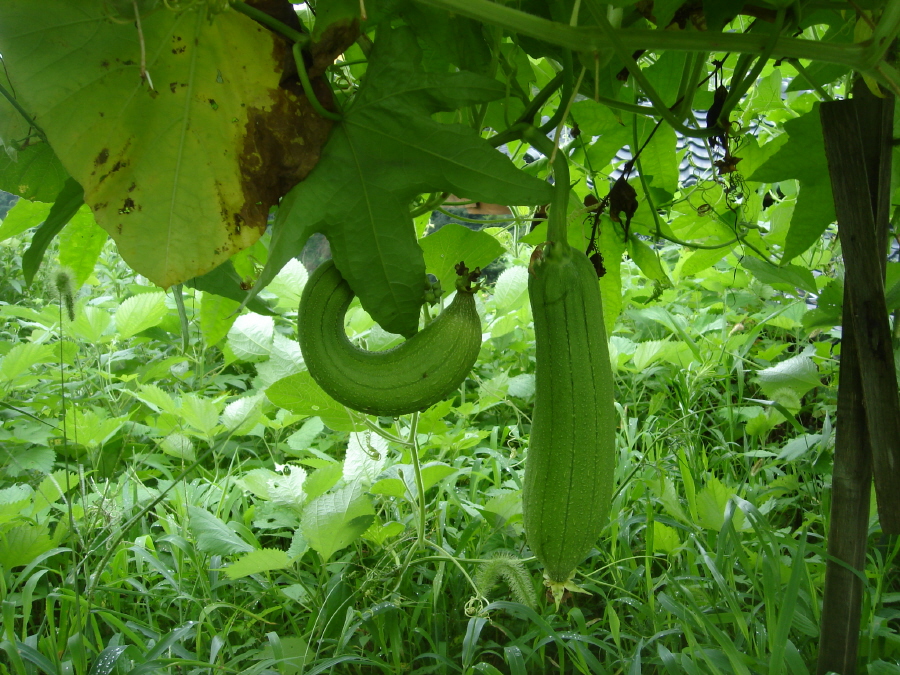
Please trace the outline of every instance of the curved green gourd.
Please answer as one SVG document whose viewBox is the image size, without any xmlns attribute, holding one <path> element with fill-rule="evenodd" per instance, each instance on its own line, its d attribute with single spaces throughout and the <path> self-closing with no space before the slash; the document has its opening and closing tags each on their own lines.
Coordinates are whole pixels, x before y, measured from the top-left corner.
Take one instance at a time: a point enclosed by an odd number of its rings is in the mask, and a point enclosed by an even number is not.
<svg viewBox="0 0 900 675">
<path fill-rule="evenodd" d="M 597 273 L 586 255 L 568 245 L 566 238 L 566 214 L 569 192 L 569 174 L 564 152 L 556 152 L 554 163 L 555 190 L 549 216 L 548 241 L 535 252 L 529 278 L 529 293 L 534 322 L 536 350 L 536 394 L 523 488 L 523 517 L 527 542 L 544 567 L 547 579 L 558 601 L 564 587 L 574 571 L 595 544 L 608 515 L 613 486 L 616 416 L 614 405 L 614 387 Z M 535 132 L 525 137 L 548 156 L 554 153 L 546 138 Z"/>
<path fill-rule="evenodd" d="M 420 411 L 449 396 L 458 388 L 475 363 L 481 346 L 481 324 L 476 309 L 473 290 L 459 289 L 453 302 L 433 321 L 411 338 L 393 349 L 373 352 L 359 348 L 348 339 L 344 329 L 344 316 L 354 294 L 332 261 L 328 261 L 317 269 L 308 281 L 302 295 L 298 319 L 300 349 L 311 376 L 331 397 L 349 408 L 372 415 L 393 416 Z"/>
</svg>

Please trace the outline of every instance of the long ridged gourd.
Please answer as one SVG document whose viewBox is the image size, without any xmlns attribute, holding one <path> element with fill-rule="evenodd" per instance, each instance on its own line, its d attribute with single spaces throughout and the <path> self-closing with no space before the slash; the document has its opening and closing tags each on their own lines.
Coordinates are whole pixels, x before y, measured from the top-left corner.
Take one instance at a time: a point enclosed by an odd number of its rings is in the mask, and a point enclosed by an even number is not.
<svg viewBox="0 0 900 675">
<path fill-rule="evenodd" d="M 459 387 L 475 363 L 481 346 L 481 325 L 472 291 L 460 287 L 453 302 L 434 320 L 421 331 L 395 348 L 374 352 L 359 348 L 350 341 L 344 329 L 345 314 L 355 294 L 331 260 L 316 269 L 306 284 L 301 299 L 298 322 L 300 348 L 311 376 L 331 397 L 349 408 L 372 415 L 393 416 L 420 411 L 449 396 Z"/>
<path fill-rule="evenodd" d="M 536 351 L 536 393 L 523 487 L 523 517 L 527 542 L 544 568 L 548 583 L 558 602 L 566 583 L 596 542 L 608 516 L 613 486 L 616 420 L 613 379 L 597 273 L 587 256 L 567 244 L 566 215 L 570 188 L 567 160 L 563 151 L 556 151 L 543 135 L 533 130 L 525 133 L 526 140 L 553 159 L 555 188 L 548 221 L 548 241 L 535 251 L 529 277 L 529 293 L 534 323 Z"/>
</svg>

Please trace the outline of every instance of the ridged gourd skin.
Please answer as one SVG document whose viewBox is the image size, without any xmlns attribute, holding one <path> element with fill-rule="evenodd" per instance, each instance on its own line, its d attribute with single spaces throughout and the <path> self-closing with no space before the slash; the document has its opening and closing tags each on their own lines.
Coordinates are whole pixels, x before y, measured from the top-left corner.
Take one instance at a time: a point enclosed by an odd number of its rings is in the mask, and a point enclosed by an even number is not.
<svg viewBox="0 0 900 675">
<path fill-rule="evenodd" d="M 347 336 L 344 327 L 345 314 L 355 294 L 331 260 L 319 267 L 309 279 L 302 294 L 298 319 L 299 341 L 304 360 L 311 376 L 331 397 L 349 408 L 372 415 L 395 416 L 420 411 L 450 396 L 461 384 L 477 359 L 481 344 L 481 324 L 478 316 L 473 291 L 459 290 L 450 306 L 422 330 L 398 346 L 384 351 L 367 351 L 353 344 Z"/>
<path fill-rule="evenodd" d="M 523 493 L 524 527 L 528 543 L 552 582 L 565 582 L 596 542 L 608 515 L 613 485 L 616 416 L 613 402 L 614 388 L 597 274 L 587 256 L 566 244 L 550 243 L 545 246 L 542 260 L 534 266 L 528 282 L 534 322 L 536 349 L 536 395 L 529 446 L 527 451 Z"/>
</svg>

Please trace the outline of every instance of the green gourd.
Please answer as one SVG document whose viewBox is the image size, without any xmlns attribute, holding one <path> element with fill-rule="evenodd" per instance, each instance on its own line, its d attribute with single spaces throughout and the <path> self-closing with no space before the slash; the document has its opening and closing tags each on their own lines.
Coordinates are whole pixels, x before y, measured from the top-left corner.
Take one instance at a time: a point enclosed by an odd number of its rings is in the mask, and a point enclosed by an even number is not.
<svg viewBox="0 0 900 675">
<path fill-rule="evenodd" d="M 449 396 L 459 387 L 475 363 L 481 346 L 481 324 L 476 309 L 474 293 L 461 278 L 457 283 L 457 294 L 450 306 L 422 330 L 395 348 L 374 352 L 359 348 L 348 339 L 344 329 L 345 313 L 355 294 L 331 260 L 317 268 L 309 279 L 302 294 L 298 319 L 300 348 L 310 375 L 331 397 L 349 408 L 372 415 L 393 416 L 420 411 Z"/>
<path fill-rule="evenodd" d="M 523 487 L 523 517 L 527 543 L 544 567 L 546 579 L 558 601 L 564 588 L 576 588 L 568 582 L 576 567 L 594 546 L 607 519 L 613 486 L 616 416 L 613 397 L 614 387 L 597 273 L 587 256 L 566 242 L 566 212 L 569 190 L 568 169 L 563 151 L 558 151 L 554 163 L 555 193 L 549 216 L 548 241 L 535 251 L 530 269 L 529 288 L 536 343 L 535 400 Z M 534 133 L 528 139 L 548 155 L 552 150 L 540 147 L 547 141 Z"/>
</svg>

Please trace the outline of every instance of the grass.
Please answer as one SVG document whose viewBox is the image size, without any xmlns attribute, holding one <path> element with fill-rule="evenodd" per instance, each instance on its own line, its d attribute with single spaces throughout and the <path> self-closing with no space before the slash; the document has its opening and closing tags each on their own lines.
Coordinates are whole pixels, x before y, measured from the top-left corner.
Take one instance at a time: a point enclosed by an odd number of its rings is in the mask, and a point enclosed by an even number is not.
<svg viewBox="0 0 900 675">
<path fill-rule="evenodd" d="M 826 334 L 808 335 L 796 300 L 735 272 L 730 260 L 644 306 L 627 300 L 642 290 L 626 263 L 624 311 L 612 336 L 617 358 L 618 459 L 611 519 L 576 578 L 585 593 L 569 594 L 558 609 L 546 595 L 540 570 L 523 537 L 519 494 L 530 420 L 531 326 L 521 324 L 486 341 L 477 367 L 459 398 L 420 415 L 415 439 L 409 421 L 369 420 L 390 442 L 376 441 L 351 459 L 348 428 L 332 430 L 254 396 L 261 381 L 300 369 L 271 350 L 255 360 L 236 355 L 234 334 L 211 347 L 199 328 L 204 298 L 190 290 L 185 297 L 191 332 L 187 351 L 182 351 L 174 302 L 156 325 L 122 339 L 112 323 L 96 340 L 86 340 L 46 301 L 6 287 L 0 313 L 4 356 L 21 344 L 65 344 L 63 366 L 53 354 L 1 383 L 5 466 L 0 495 L 0 596 L 3 621 L 0 674 L 293 673 L 808 673 L 814 669 L 825 564 L 838 345 Z M 863 614 L 862 662 L 872 672 L 898 672 L 896 539 L 882 537 L 873 518 Z M 323 560 L 324 535 L 303 522 L 311 499 L 337 499 L 348 472 L 377 468 L 350 504 L 371 504 L 372 525 L 359 532 L 337 519 L 324 530 L 355 534 Z M 78 311 L 92 306 L 114 317 L 124 298 L 147 291 L 129 278 L 109 251 Z M 813 369 L 817 387 L 799 376 L 770 387 L 765 373 L 791 358 Z M 403 466 L 413 465 L 413 451 L 432 479 L 422 502 Z M 39 504 L 30 492 L 52 475 L 62 482 L 59 496 Z M 277 467 L 289 464 L 307 471 L 302 494 Z M 290 310 L 275 318 L 273 334 L 293 338 Z M 234 574 L 234 566 L 252 561 L 248 574 Z M 485 297 L 488 331 L 494 307 Z M 0 267 L 13 265 L 10 246 Z"/>
</svg>

